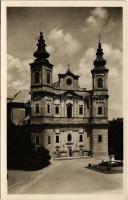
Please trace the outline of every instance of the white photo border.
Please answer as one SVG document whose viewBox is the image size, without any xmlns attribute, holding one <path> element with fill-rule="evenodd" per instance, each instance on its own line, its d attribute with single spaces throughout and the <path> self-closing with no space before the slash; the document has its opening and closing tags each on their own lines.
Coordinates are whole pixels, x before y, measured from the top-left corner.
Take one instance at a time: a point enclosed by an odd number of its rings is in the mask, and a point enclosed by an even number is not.
<svg viewBox="0 0 128 200">
<path fill-rule="evenodd" d="M 126 1 L 92 1 L 21 1 L 5 1 L 7 0 L 1 2 L 1 199 L 4 200 L 8 199 L 11 200 L 20 200 L 24 199 L 25 200 L 29 199 L 34 200 L 42 200 L 40 199 L 47 200 L 80 200 L 107 200 L 111 198 L 113 200 L 124 200 L 128 199 L 128 193 L 127 189 L 128 175 L 127 177 L 128 169 L 128 161 L 127 157 L 128 153 L 128 147 L 127 149 L 128 141 L 127 143 L 128 138 L 127 134 L 128 132 L 127 117 L 127 112 L 128 108 L 127 104 L 128 100 L 128 91 L 127 87 L 128 83 L 128 60 L 127 56 L 128 52 L 128 41 L 127 37 L 128 29 L 127 23 L 128 15 L 128 9 Z M 123 124 L 124 128 L 124 171 L 123 179 L 124 181 L 124 190 L 123 194 L 93 194 L 77 195 L 79 194 L 68 195 L 64 194 L 60 195 L 32 195 L 34 194 L 26 195 L 12 195 L 7 193 L 7 119 L 7 111 L 6 107 L 7 103 L 7 14 L 7 7 L 122 7 L 123 9 L 123 116 L 124 120 Z"/>
</svg>

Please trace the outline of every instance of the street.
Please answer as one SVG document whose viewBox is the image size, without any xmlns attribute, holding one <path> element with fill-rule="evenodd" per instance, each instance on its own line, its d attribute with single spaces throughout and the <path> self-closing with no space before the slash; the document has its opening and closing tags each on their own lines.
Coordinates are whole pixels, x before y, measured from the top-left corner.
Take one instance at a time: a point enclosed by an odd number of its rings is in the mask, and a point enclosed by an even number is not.
<svg viewBox="0 0 128 200">
<path fill-rule="evenodd" d="M 51 165 L 41 170 L 35 171 L 31 171 L 9 170 L 8 173 L 9 177 L 8 182 L 8 190 L 9 194 L 71 194 L 75 193 L 77 194 L 94 193 L 121 194 L 123 191 L 123 175 L 122 173 L 118 174 L 106 174 L 94 171 L 86 168 L 87 167 L 89 162 L 94 162 L 94 160 L 92 159 L 74 159 L 70 160 L 53 160 Z"/>
</svg>

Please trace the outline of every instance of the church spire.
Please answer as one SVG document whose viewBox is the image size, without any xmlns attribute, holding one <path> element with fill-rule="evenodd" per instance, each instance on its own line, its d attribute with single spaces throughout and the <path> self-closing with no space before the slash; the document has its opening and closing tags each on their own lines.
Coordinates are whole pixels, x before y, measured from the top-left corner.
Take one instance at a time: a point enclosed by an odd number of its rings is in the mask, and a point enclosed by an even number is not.
<svg viewBox="0 0 128 200">
<path fill-rule="evenodd" d="M 46 46 L 43 34 L 43 32 L 41 29 L 39 39 L 37 44 L 38 48 L 37 49 L 34 53 L 33 56 L 38 60 L 43 60 L 41 59 L 46 60 L 47 60 L 47 59 L 50 55 L 49 54 L 46 50 Z"/>
<path fill-rule="evenodd" d="M 38 48 L 37 49 L 34 53 L 33 56 L 36 58 L 33 63 L 29 64 L 32 66 L 36 67 L 36 68 L 40 66 L 46 66 L 50 68 L 54 67 L 53 66 L 49 61 L 48 59 L 50 55 L 46 50 L 46 46 L 43 34 L 43 32 L 44 31 L 40 30 L 40 33 L 37 45 Z"/>
<path fill-rule="evenodd" d="M 103 53 L 104 55 L 101 43 L 101 36 L 99 33 L 98 49 L 97 47 L 96 58 L 94 61 L 95 68 L 99 68 L 100 67 L 104 68 L 104 67 L 106 63 L 106 61 L 103 57 Z"/>
</svg>

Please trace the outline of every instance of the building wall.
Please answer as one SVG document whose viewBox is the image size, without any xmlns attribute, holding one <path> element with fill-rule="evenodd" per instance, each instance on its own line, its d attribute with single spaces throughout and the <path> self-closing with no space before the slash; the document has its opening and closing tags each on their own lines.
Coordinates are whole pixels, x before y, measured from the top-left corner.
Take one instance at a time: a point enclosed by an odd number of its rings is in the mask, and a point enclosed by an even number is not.
<svg viewBox="0 0 128 200">
<path fill-rule="evenodd" d="M 74 100 L 69 99 L 63 100 L 57 99 L 53 100 L 53 99 L 49 97 L 45 97 L 40 100 L 32 101 L 32 116 L 51 116 L 60 118 L 61 117 L 67 117 L 67 104 L 71 103 L 72 105 L 72 117 L 77 117 L 79 121 L 79 118 L 88 117 L 89 117 L 89 112 L 86 101 L 82 100 L 78 100 L 72 99 Z M 83 106 L 83 114 L 79 114 L 79 106 Z M 55 112 L 55 107 L 58 106 L 59 106 L 59 112 L 57 115 Z M 39 113 L 36 113 L 36 104 L 39 104 Z M 50 113 L 47 112 L 47 107 L 48 103 L 50 106 Z"/>
<path fill-rule="evenodd" d="M 32 117 L 31 124 L 43 124 L 46 128 L 41 130 L 40 132 L 32 132 L 32 142 L 35 143 L 35 137 L 38 136 L 40 137 L 40 141 L 38 145 L 35 144 L 35 147 L 42 145 L 50 151 L 50 155 L 53 157 L 77 156 L 87 155 L 87 151 L 91 151 L 93 156 L 98 156 L 107 157 L 108 153 L 108 128 L 101 128 L 103 124 L 107 124 L 108 120 L 107 118 L 108 114 L 108 102 L 104 95 L 106 95 L 106 91 L 93 91 L 92 102 L 87 105 L 87 101 L 85 98 L 79 99 L 74 96 L 70 93 L 63 97 L 59 96 L 56 98 L 48 95 L 42 97 L 38 100 L 33 100 L 32 103 L 33 107 L 32 108 Z M 67 106 L 69 103 L 72 104 L 72 117 L 67 119 Z M 67 135 L 72 134 L 72 138 L 71 142 L 67 142 Z M 79 114 L 79 106 L 83 106 L 83 114 Z M 55 107 L 59 105 L 59 114 L 55 113 Z M 98 106 L 102 107 L 102 114 L 98 114 Z M 79 134 L 83 135 L 83 142 L 79 142 Z M 39 104 L 39 113 L 36 113 L 36 104 Z M 50 113 L 47 112 L 47 105 L 50 105 Z M 102 142 L 98 142 L 99 134 L 102 138 Z M 60 142 L 56 143 L 56 138 L 57 134 L 59 137 L 59 141 Z M 85 130 L 86 125 L 90 127 L 90 131 Z M 94 96 L 100 96 L 103 95 L 102 99 L 98 99 Z M 62 84 L 67 84 L 61 80 L 62 87 L 67 87 Z M 52 128 L 48 128 L 48 124 L 52 124 Z M 94 128 L 93 124 L 97 124 L 97 128 Z M 48 137 L 50 137 L 50 145 L 48 142 Z M 81 129 L 84 131 L 80 134 Z M 59 92 L 63 92 L 61 88 Z M 63 124 L 63 128 L 59 127 Z M 55 130 L 54 126 L 58 127 Z M 91 98 L 89 96 L 89 101 Z M 90 122 L 90 117 L 92 118 Z M 71 129 L 68 125 L 70 125 Z M 79 127 L 76 126 L 79 125 Z"/>
<path fill-rule="evenodd" d="M 30 64 L 31 70 L 31 92 L 32 112 L 31 121 L 32 127 L 36 125 L 36 131 L 32 128 L 32 136 L 31 134 L 32 141 L 35 145 L 36 148 L 42 144 L 46 149 L 49 149 L 51 155 L 56 157 L 63 156 L 77 156 L 83 155 L 83 151 L 91 151 L 94 156 L 98 155 L 102 155 L 107 156 L 108 149 L 108 130 L 107 126 L 108 120 L 108 70 L 105 66 L 107 61 L 103 57 L 103 52 L 102 45 L 99 39 L 96 55 L 96 59 L 94 61 L 94 67 L 91 71 L 92 77 L 92 90 L 86 90 L 86 88 L 79 88 L 79 76 L 72 73 L 69 67 L 65 74 L 58 74 L 58 81 L 54 83 L 52 81 L 52 72 L 53 66 L 48 59 L 49 55 L 45 48 L 45 42 L 44 37 L 42 32 L 40 32 L 40 36 L 38 42 L 38 48 L 33 54 L 35 58 L 34 62 Z M 69 133 L 72 136 L 71 141 L 67 141 L 67 136 Z M 80 114 L 79 110 L 79 106 L 83 106 L 83 112 Z M 56 106 L 60 107 L 59 108 L 59 114 L 55 113 Z M 83 135 L 83 140 L 81 143 L 79 140 L 79 135 Z M 59 142 L 56 142 L 56 136 L 60 137 L 59 138 Z M 46 75 L 50 75 L 50 80 L 48 76 Z"/>
<path fill-rule="evenodd" d="M 78 90 L 79 86 L 78 84 L 78 80 L 76 79 L 75 79 L 69 75 L 65 76 L 67 77 L 61 78 L 60 77 L 59 85 L 62 90 Z M 67 88 L 67 79 L 69 79 L 69 77 L 72 81 L 72 83 L 70 86 L 69 84 Z"/>
<path fill-rule="evenodd" d="M 39 132 L 41 133 L 35 132 L 33 132 L 31 136 L 32 141 L 34 144 L 36 148 L 40 146 L 44 146 L 45 148 L 49 150 L 51 156 L 53 157 L 57 157 L 76 156 L 83 156 L 86 154 L 87 156 L 87 151 L 90 151 L 90 135 L 85 129 L 81 128 L 70 128 L 64 127 L 66 128 L 46 129 L 45 129 Z M 37 146 L 36 141 L 36 137 L 39 137 L 39 143 Z M 69 133 L 71 136 L 71 141 L 68 141 L 68 137 Z M 56 137 L 59 137 L 59 142 L 56 141 Z M 71 149 L 71 155 L 69 155 L 69 149 Z M 82 141 L 80 141 L 80 134 L 82 137 Z M 49 141 L 48 137 L 50 137 L 50 143 L 49 145 Z M 57 156 L 57 151 L 60 154 L 58 155 Z"/>
<path fill-rule="evenodd" d="M 99 128 L 93 128 L 92 131 L 92 150 L 93 156 L 103 157 L 107 157 L 108 155 L 108 129 L 106 128 L 100 128 L 100 126 L 99 124 Z M 99 142 L 98 137 L 102 137 L 102 141 L 100 141 Z"/>
</svg>

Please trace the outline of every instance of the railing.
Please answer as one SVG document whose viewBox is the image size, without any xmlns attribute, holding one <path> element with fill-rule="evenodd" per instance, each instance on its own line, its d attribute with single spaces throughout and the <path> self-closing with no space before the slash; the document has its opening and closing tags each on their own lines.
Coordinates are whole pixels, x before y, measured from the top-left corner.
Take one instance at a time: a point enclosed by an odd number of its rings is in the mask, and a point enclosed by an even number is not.
<svg viewBox="0 0 128 200">
<path fill-rule="evenodd" d="M 81 117 L 77 118 L 79 117 L 75 118 L 65 118 L 61 117 L 63 118 L 54 118 L 54 123 L 57 123 L 70 124 L 70 123 L 73 124 L 71 123 L 76 124 L 87 123 L 88 122 L 88 118 L 79 118 Z"/>
<path fill-rule="evenodd" d="M 77 118 L 79 117 L 75 118 L 71 118 L 59 117 L 61 118 L 57 117 L 59 118 L 55 117 L 57 118 L 53 117 L 34 117 L 31 122 L 34 123 L 43 123 L 58 124 L 80 124 L 87 123 L 89 122 L 89 118 L 79 118 L 81 117 Z"/>
<path fill-rule="evenodd" d="M 105 118 L 101 117 L 94 117 L 96 118 L 92 118 L 90 119 L 93 124 L 103 123 L 107 123 L 108 122 L 108 118 L 106 116 Z"/>
<path fill-rule="evenodd" d="M 96 117 L 94 118 L 84 117 L 85 118 L 77 117 L 68 118 L 64 117 L 47 117 L 37 116 L 39 117 L 34 117 L 31 119 L 31 123 L 33 124 L 37 123 L 35 124 L 64 124 L 62 125 L 67 124 L 84 124 L 88 123 L 93 124 L 97 124 L 101 123 L 104 124 L 108 123 L 108 118 Z"/>
</svg>

